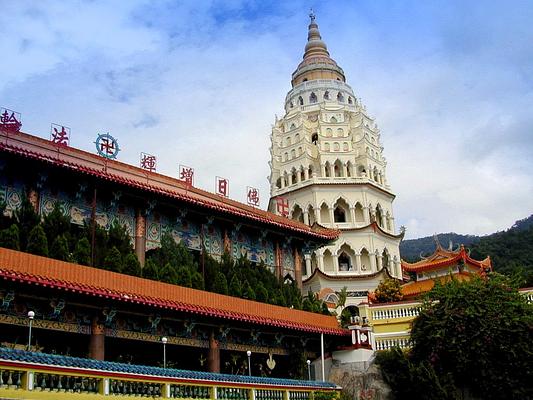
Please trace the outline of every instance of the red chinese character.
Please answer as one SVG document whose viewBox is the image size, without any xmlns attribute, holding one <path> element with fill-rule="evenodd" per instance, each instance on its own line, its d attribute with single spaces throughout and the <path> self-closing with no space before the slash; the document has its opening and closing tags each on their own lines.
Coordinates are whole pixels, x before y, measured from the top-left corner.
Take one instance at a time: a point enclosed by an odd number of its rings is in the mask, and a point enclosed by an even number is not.
<svg viewBox="0 0 533 400">
<path fill-rule="evenodd" d="M 247 196 L 247 200 L 248 204 L 254 206 L 258 206 L 260 201 L 259 195 L 259 191 L 258 190 L 254 188 L 248 187 Z"/>
<path fill-rule="evenodd" d="M 180 166 L 180 179 L 182 180 L 188 185 L 192 186 L 193 184 L 194 172 L 193 168 L 188 167 L 184 166 Z"/>
<path fill-rule="evenodd" d="M 149 171 L 152 172 L 156 171 L 156 157 L 152 155 L 144 153 L 141 153 L 140 166 L 144 169 Z"/>
<path fill-rule="evenodd" d="M 278 197 L 276 200 L 277 206 L 277 210 L 278 214 L 284 217 L 288 217 L 289 215 L 289 200 L 281 197 Z"/>
<path fill-rule="evenodd" d="M 51 141 L 55 144 L 61 146 L 68 146 L 69 144 L 69 132 L 62 126 L 60 127 L 60 131 L 57 126 L 52 126 L 52 134 Z"/>
<path fill-rule="evenodd" d="M 12 111 L 7 109 L 3 109 L 4 111 L 0 116 L 0 129 L 5 130 L 9 132 L 18 132 L 20 128 L 22 125 L 15 115 L 16 113 Z M 11 114 L 8 113 L 11 112 Z"/>
<path fill-rule="evenodd" d="M 216 177 L 216 193 L 222 196 L 227 197 L 228 197 L 229 187 L 229 183 L 227 179 L 219 177 Z"/>
</svg>

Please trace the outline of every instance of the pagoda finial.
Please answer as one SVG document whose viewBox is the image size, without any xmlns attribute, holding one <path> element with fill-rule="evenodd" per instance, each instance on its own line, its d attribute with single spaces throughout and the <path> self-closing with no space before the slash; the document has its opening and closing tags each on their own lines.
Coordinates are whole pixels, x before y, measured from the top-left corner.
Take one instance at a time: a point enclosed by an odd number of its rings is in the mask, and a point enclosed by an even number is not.
<svg viewBox="0 0 533 400">
<path fill-rule="evenodd" d="M 312 8 L 310 8 L 310 12 L 309 16 L 311 20 L 311 24 L 312 23 L 315 21 L 316 15 L 315 16 L 314 12 Z"/>
</svg>

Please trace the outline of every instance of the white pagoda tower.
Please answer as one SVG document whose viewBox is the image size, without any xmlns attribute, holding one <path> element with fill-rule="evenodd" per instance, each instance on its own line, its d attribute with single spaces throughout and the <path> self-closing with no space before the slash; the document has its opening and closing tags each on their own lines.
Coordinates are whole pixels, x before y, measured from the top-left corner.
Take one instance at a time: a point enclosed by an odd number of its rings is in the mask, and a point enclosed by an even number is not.
<svg viewBox="0 0 533 400">
<path fill-rule="evenodd" d="M 335 302 L 337 293 L 346 285 L 348 292 L 347 305 L 356 305 L 366 299 L 367 291 L 373 290 L 385 276 L 402 277 L 399 247 L 403 234 L 396 234 L 392 205 L 395 196 L 386 180 L 386 160 L 383 155 L 379 129 L 346 81 L 344 72 L 330 56 L 326 45 L 323 41 L 312 13 L 303 60 L 292 75 L 292 88 L 285 98 L 285 115 L 276 121 L 271 133 L 271 198 L 268 209 L 281 215 L 282 205 L 288 203 L 289 217 L 310 225 L 317 224 L 342 231 L 339 239 L 327 246 L 311 250 L 304 256 L 302 293 L 307 294 L 308 290 L 319 293 L 319 297 L 329 302 Z"/>
</svg>

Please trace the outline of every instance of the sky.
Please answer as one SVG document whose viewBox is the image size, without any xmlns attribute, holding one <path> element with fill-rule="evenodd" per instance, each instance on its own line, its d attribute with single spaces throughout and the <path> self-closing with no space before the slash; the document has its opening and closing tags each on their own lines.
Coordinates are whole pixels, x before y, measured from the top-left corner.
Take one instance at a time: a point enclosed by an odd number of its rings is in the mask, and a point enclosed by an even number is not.
<svg viewBox="0 0 533 400">
<path fill-rule="evenodd" d="M 396 225 L 407 227 L 406 239 L 453 231 L 465 234 L 487 234 L 510 227 L 514 221 L 533 214 L 533 1 L 510 1 L 505 4 L 495 1 L 376 1 L 372 0 L 332 1 L 189 1 L 127 0 L 14 1 L 0 0 L 0 106 L 21 112 L 24 131 L 48 139 L 52 122 L 71 127 L 71 146 L 92 152 L 97 134 L 108 132 L 118 139 L 121 149 L 118 160 L 138 166 L 140 151 L 157 155 L 158 172 L 177 177 L 179 164 L 195 168 L 195 186 L 213 192 L 216 175 L 230 180 L 230 197 L 245 202 L 246 186 L 259 188 L 263 209 L 269 201 L 269 152 L 271 128 L 276 115 L 282 116 L 285 96 L 290 89 L 290 77 L 303 55 L 311 6 L 331 55 L 344 70 L 347 80 L 380 127 L 389 183 L 397 196 L 394 205 Z"/>
</svg>

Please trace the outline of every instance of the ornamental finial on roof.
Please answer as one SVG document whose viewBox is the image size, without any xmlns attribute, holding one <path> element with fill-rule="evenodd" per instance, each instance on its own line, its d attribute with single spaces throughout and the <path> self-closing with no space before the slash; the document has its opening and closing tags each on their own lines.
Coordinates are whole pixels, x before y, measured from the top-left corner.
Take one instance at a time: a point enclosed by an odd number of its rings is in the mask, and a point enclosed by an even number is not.
<svg viewBox="0 0 533 400">
<path fill-rule="evenodd" d="M 312 8 L 310 8 L 310 12 L 309 16 L 311 20 L 311 23 L 315 21 L 316 15 L 315 16 L 314 12 Z"/>
</svg>

